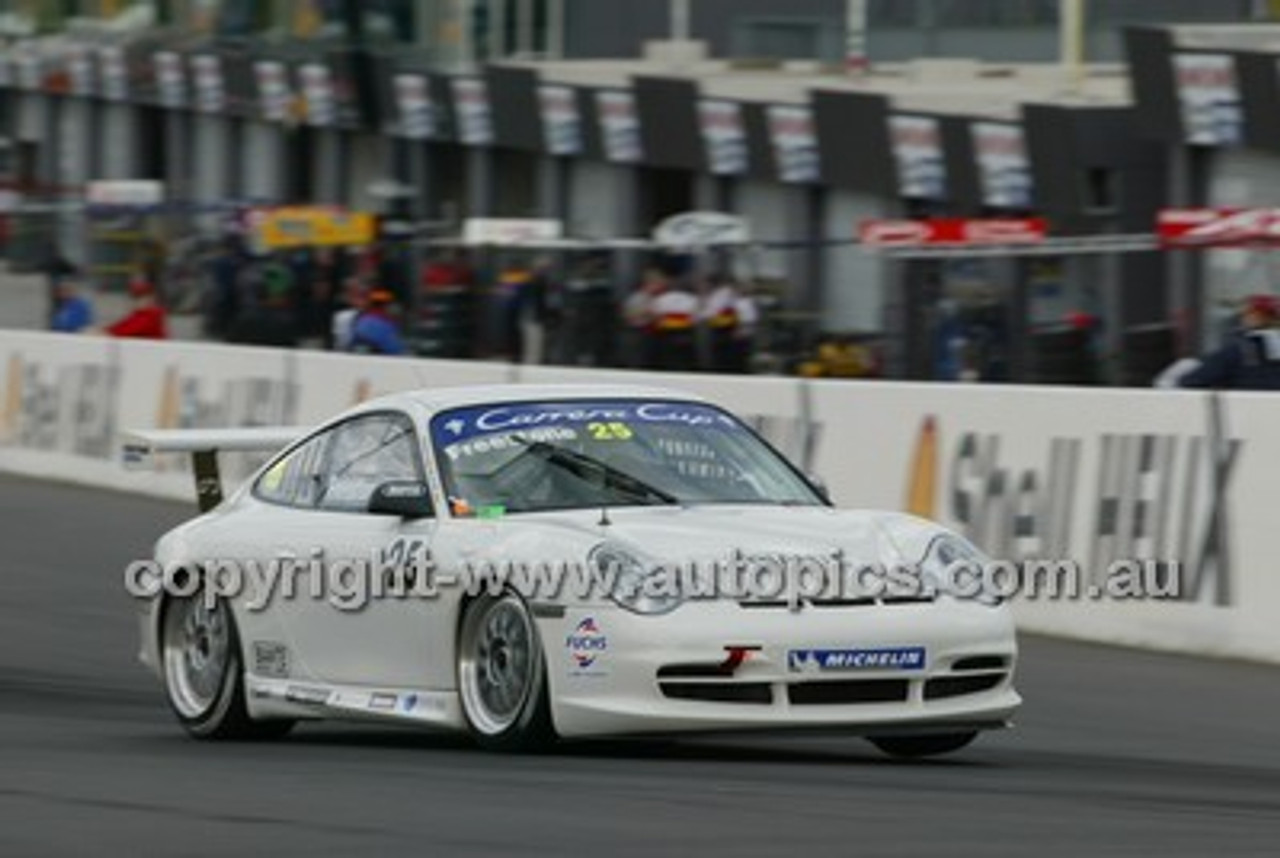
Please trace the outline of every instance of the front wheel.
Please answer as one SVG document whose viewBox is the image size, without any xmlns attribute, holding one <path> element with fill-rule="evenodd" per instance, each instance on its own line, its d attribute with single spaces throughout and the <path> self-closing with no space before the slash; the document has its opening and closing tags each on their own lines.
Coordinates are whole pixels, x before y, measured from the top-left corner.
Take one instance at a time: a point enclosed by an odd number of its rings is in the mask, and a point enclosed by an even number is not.
<svg viewBox="0 0 1280 858">
<path fill-rule="evenodd" d="M 470 602 L 465 608 L 460 624 L 457 651 L 457 675 L 462 708 L 472 735 L 484 747 L 499 750 L 538 750 L 556 739 L 550 713 L 544 656 L 536 625 L 525 602 L 516 595 L 509 593 L 497 598 L 485 596 Z"/>
<path fill-rule="evenodd" d="M 186 731 L 195 738 L 206 740 L 252 740 L 278 738 L 289 732 L 294 722 L 286 720 L 254 721 L 247 712 L 239 638 L 233 613 L 224 599 L 206 603 L 205 593 L 201 591 L 188 598 L 174 598 L 165 605 L 162 620 L 162 656 L 164 684 L 170 706 Z"/>
<path fill-rule="evenodd" d="M 917 759 L 943 755 L 957 751 L 971 744 L 977 736 L 976 732 L 935 735 L 873 737 L 868 740 L 880 750 L 890 756 L 902 759 Z"/>
</svg>

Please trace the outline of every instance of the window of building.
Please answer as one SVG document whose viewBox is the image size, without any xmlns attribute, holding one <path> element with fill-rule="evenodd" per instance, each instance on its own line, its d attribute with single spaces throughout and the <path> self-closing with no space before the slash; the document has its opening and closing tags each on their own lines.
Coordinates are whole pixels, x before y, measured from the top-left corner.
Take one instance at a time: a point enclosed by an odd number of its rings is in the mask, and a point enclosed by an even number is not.
<svg viewBox="0 0 1280 858">
<path fill-rule="evenodd" d="M 410 0 L 365 0 L 359 6 L 364 37 L 372 41 L 406 43 L 414 41 L 416 35 L 415 4 Z"/>
<path fill-rule="evenodd" d="M 842 56 L 843 30 L 835 22 L 817 18 L 756 18 L 742 20 L 735 25 L 734 36 L 735 55 L 763 59 L 836 61 Z"/>
</svg>

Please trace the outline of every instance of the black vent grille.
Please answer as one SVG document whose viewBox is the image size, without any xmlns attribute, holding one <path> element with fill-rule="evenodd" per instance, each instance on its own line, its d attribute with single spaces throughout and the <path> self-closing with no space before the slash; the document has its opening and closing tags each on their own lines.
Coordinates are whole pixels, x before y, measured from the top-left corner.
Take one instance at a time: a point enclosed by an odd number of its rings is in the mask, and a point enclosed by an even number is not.
<svg viewBox="0 0 1280 858">
<path fill-rule="evenodd" d="M 659 687 L 665 697 L 672 699 L 719 703 L 766 705 L 773 704 L 773 694 L 771 684 L 765 683 L 662 682 Z"/>
<path fill-rule="evenodd" d="M 893 702 L 902 702 L 908 699 L 910 684 L 908 680 L 847 680 L 843 681 L 803 682 L 789 685 L 787 690 L 790 703 L 797 706 L 810 705 L 840 705 Z"/>
<path fill-rule="evenodd" d="M 960 676 L 945 677 L 929 680 L 925 683 L 924 696 L 925 700 L 933 700 L 958 697 L 984 692 L 996 687 L 1002 683 L 1005 678 L 1005 674 L 990 674 L 986 675 Z"/>
</svg>

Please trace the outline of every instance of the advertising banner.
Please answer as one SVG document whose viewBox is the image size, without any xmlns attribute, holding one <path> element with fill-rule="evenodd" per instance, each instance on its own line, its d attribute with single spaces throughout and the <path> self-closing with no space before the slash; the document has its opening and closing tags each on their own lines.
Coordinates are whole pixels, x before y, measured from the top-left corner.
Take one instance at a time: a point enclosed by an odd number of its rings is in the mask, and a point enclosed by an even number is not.
<svg viewBox="0 0 1280 858">
<path fill-rule="evenodd" d="M 1280 209 L 1270 208 L 1246 209 L 1224 208 L 1163 209 L 1159 215 L 1157 231 L 1162 246 L 1169 248 L 1217 248 L 1241 246 L 1280 246 Z"/>
<path fill-rule="evenodd" d="M 983 204 L 993 208 L 1016 209 L 1028 209 L 1033 207 L 1032 194 L 1033 185 L 1030 163 L 1026 150 L 1023 128 L 1019 125 L 995 122 L 973 122 L 971 130 L 981 184 Z"/>
<path fill-rule="evenodd" d="M 596 94 L 599 118 L 606 157 L 611 163 L 632 164 L 643 160 L 643 149 L 639 117 L 633 93 L 621 90 L 613 91 L 600 90 Z"/>
<path fill-rule="evenodd" d="M 163 106 L 170 108 L 181 108 L 187 106 L 186 78 L 181 55 L 171 51 L 158 51 L 153 56 L 153 65 L 158 102 Z"/>
<path fill-rule="evenodd" d="M 213 55 L 202 54 L 192 56 L 190 60 L 193 84 L 195 108 L 199 111 L 207 113 L 220 113 L 224 111 L 226 98 L 221 59 Z"/>
<path fill-rule="evenodd" d="M 939 120 L 933 117 L 902 115 L 892 115 L 889 119 L 891 143 L 899 177 L 899 194 L 908 199 L 940 200 L 946 197 L 947 175 Z"/>
<path fill-rule="evenodd" d="M 749 154 L 742 107 L 738 102 L 716 99 L 702 99 L 699 103 L 699 113 L 701 132 L 706 147 L 708 167 L 713 174 L 724 176 L 740 175 L 747 172 L 749 165 Z"/>
<path fill-rule="evenodd" d="M 868 220 L 859 225 L 859 240 L 862 245 L 873 248 L 910 247 L 940 245 L 980 245 L 1035 244 L 1044 242 L 1048 237 L 1048 222 L 1038 218 L 1017 219 L 1011 218 L 973 219 L 951 218 L 920 220 Z"/>
<path fill-rule="evenodd" d="M 258 88 L 259 109 L 262 118 L 269 122 L 284 122 L 290 119 L 293 96 L 288 77 L 287 69 L 284 63 L 272 60 L 260 60 L 253 65 Z"/>
<path fill-rule="evenodd" d="M 67 70 L 69 82 L 69 90 L 72 94 L 80 96 L 94 96 L 97 92 L 94 64 L 92 54 L 88 48 L 76 47 L 69 51 L 66 57 Z"/>
<path fill-rule="evenodd" d="M 778 179 L 785 183 L 816 183 L 820 178 L 820 160 L 812 111 L 810 107 L 798 105 L 770 105 L 767 109 L 769 132 L 777 165 Z"/>
<path fill-rule="evenodd" d="M 377 233 L 376 218 L 370 213 L 352 212 L 321 206 L 300 206 L 256 210 L 249 215 L 247 220 L 259 245 L 266 250 L 277 250 L 316 247 L 360 246 L 373 243 Z"/>
<path fill-rule="evenodd" d="M 491 106 L 486 81 L 480 78 L 465 78 L 459 77 L 452 80 L 458 140 L 462 143 L 473 146 L 488 146 L 494 142 L 494 132 Z"/>
<path fill-rule="evenodd" d="M 583 131 L 576 91 L 571 87 L 544 83 L 538 90 L 546 151 L 556 156 L 575 156 L 583 152 Z"/>
<path fill-rule="evenodd" d="M 1172 59 L 1185 139 L 1190 145 L 1213 146 L 1233 146 L 1242 143 L 1244 115 L 1241 96 L 1237 81 L 1234 56 L 1226 54 L 1176 53 Z"/>
<path fill-rule="evenodd" d="M 125 101 L 130 97 L 128 64 L 123 48 L 116 46 L 107 46 L 99 49 L 98 54 L 99 71 L 98 80 L 101 97 L 113 101 Z"/>
<path fill-rule="evenodd" d="M 967 385 L 850 385 L 816 382 L 812 391 L 813 412 L 826 440 L 849 431 L 892 442 L 821 444 L 815 465 L 844 504 L 903 510 L 957 529 L 992 556 L 1016 563 L 1022 578 L 1011 583 L 1040 586 L 1040 598 L 1019 598 L 1015 607 L 1023 627 L 1067 636 L 1207 655 L 1280 660 L 1280 631 L 1270 619 L 1279 584 L 1267 559 L 1272 519 L 1266 462 L 1280 453 L 1280 404 L 1264 396 L 1230 396 L 1126 390 L 1107 391 Z"/>
<path fill-rule="evenodd" d="M 44 58 L 37 48 L 29 44 L 21 43 L 13 53 L 13 61 L 15 72 L 14 77 L 19 88 L 31 91 L 38 90 L 43 86 L 44 64 Z"/>
<path fill-rule="evenodd" d="M 319 127 L 331 126 L 337 121 L 336 106 L 331 73 L 327 65 L 319 63 L 306 63 L 298 67 L 300 89 L 306 108 L 305 112 L 307 125 Z"/>
<path fill-rule="evenodd" d="M 403 73 L 394 76 L 393 81 L 399 117 L 398 134 L 404 138 L 417 140 L 428 140 L 433 138 L 436 132 L 435 113 L 426 76 L 421 74 Z"/>
</svg>

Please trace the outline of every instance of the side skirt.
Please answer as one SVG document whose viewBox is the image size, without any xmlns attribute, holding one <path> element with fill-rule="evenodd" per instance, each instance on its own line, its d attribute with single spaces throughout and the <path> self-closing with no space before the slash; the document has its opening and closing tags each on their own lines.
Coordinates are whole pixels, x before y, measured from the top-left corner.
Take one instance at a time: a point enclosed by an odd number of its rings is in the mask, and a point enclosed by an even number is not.
<svg viewBox="0 0 1280 858">
<path fill-rule="evenodd" d="M 319 720 L 388 721 L 451 730 L 465 731 L 465 722 L 456 693 L 416 689 L 339 686 L 301 680 L 266 679 L 246 675 L 247 705 L 251 716 L 257 718 L 282 718 Z"/>
</svg>

